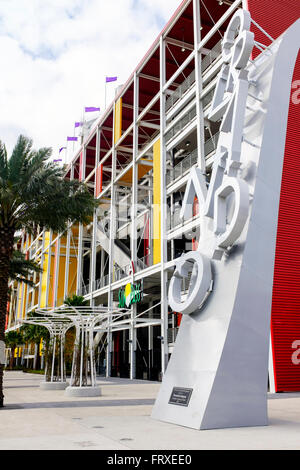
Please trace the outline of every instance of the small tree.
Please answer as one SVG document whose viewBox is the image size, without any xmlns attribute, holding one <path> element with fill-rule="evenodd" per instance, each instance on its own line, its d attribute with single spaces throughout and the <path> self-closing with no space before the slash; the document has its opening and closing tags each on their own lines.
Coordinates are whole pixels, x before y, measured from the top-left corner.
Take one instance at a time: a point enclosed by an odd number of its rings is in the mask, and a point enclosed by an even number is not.
<svg viewBox="0 0 300 470">
<path fill-rule="evenodd" d="M 0 142 L 0 342 L 5 340 L 5 325 L 7 309 L 8 287 L 10 276 L 10 263 L 13 255 L 15 234 L 22 229 L 30 233 L 36 233 L 38 226 L 58 233 L 66 230 L 68 222 L 89 223 L 97 203 L 85 184 L 75 179 L 71 180 L 65 178 L 65 171 L 49 159 L 52 152 L 50 148 L 42 148 L 37 151 L 32 149 L 32 141 L 26 137 L 21 135 L 9 159 L 4 143 Z M 3 383 L 3 365 L 0 364 L 0 408 L 4 406 Z"/>
<path fill-rule="evenodd" d="M 66 356 L 67 360 L 72 360 L 74 355 L 75 367 L 75 378 L 76 376 L 75 382 L 79 384 L 79 372 L 80 362 L 81 340 L 76 343 L 75 334 L 75 327 L 72 327 L 68 332 L 68 340 L 66 343 Z M 83 296 L 79 296 L 75 294 L 68 297 L 64 300 L 64 304 L 69 306 L 78 307 L 87 306 L 89 302 L 85 300 Z M 84 358 L 87 354 L 87 350 L 85 347 L 83 350 Z M 71 354 L 70 353 L 70 344 L 72 345 Z M 84 364 L 86 364 L 86 360 L 84 360 Z"/>
<path fill-rule="evenodd" d="M 37 351 L 36 361 L 35 368 L 38 369 L 40 368 L 40 364 L 39 359 L 40 355 L 39 352 L 39 348 L 41 341 L 44 341 L 44 347 L 45 345 L 44 354 L 47 359 L 48 353 L 50 336 L 49 332 L 46 327 L 39 325 L 28 324 L 24 324 L 20 329 L 24 342 L 31 343 L 35 344 Z M 30 312 L 29 318 L 38 317 L 34 312 Z"/>
<path fill-rule="evenodd" d="M 83 296 L 79 296 L 75 294 L 72 294 L 74 295 L 68 297 L 64 300 L 64 304 L 68 305 L 69 306 L 86 306 L 88 305 L 88 301 L 84 299 L 84 297 Z"/>
<path fill-rule="evenodd" d="M 11 352 L 9 365 L 9 369 L 12 370 L 13 368 L 14 359 L 15 353 L 16 348 L 23 343 L 23 337 L 21 333 L 15 330 L 11 331 L 9 331 L 5 336 L 5 343 L 7 347 L 11 349 Z"/>
</svg>

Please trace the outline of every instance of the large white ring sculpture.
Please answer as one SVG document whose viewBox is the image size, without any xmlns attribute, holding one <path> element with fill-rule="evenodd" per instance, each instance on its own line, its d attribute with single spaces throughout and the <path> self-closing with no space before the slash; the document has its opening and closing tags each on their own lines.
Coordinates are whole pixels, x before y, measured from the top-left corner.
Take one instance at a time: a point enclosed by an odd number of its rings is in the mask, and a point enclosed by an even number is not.
<svg viewBox="0 0 300 470">
<path fill-rule="evenodd" d="M 170 282 L 169 291 L 169 303 L 174 312 L 180 312 L 183 314 L 189 314 L 199 309 L 206 298 L 211 286 L 212 277 L 210 260 L 199 252 L 197 251 L 187 253 L 179 258 L 175 264 L 176 269 Z M 181 296 L 181 286 L 182 278 L 188 278 L 188 275 L 192 268 L 192 274 L 187 298 L 182 303 Z"/>
</svg>

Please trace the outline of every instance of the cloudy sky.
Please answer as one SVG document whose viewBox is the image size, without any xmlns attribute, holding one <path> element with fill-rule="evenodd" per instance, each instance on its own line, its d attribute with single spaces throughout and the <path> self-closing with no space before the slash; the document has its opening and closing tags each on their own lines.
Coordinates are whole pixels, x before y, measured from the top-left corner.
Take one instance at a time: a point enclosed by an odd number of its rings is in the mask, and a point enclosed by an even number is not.
<svg viewBox="0 0 300 470">
<path fill-rule="evenodd" d="M 179 4 L 182 0 L 0 0 L 0 41 L 1 61 L 0 84 L 0 139 L 5 143 L 10 153 L 19 134 L 25 134 L 33 139 L 35 147 L 53 147 L 53 158 L 57 158 L 59 148 L 66 145 L 66 136 L 73 136 L 75 120 L 80 122 L 84 106 L 100 106 L 104 111 L 105 76 L 119 76 L 118 85 L 125 82 Z M 108 104 L 112 101 L 116 83 L 111 83 L 108 89 Z M 71 156 L 72 148 L 68 148 L 68 160 Z"/>
</svg>

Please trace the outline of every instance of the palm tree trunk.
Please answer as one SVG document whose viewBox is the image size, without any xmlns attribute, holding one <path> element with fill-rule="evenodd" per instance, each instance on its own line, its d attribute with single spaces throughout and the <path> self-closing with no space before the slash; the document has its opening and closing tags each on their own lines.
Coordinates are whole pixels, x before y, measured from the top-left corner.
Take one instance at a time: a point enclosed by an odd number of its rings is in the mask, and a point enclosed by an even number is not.
<svg viewBox="0 0 300 470">
<path fill-rule="evenodd" d="M 41 366 L 40 353 L 40 343 L 37 343 L 36 346 L 36 357 L 35 368 L 36 370 L 40 370 Z"/>
<path fill-rule="evenodd" d="M 7 308 L 8 294 L 9 271 L 10 259 L 12 255 L 14 238 L 14 230 L 10 227 L 0 227 L 0 341 L 5 341 L 5 328 Z M 3 375 L 4 365 L 0 365 L 0 408 L 4 406 L 3 383 Z"/>
<path fill-rule="evenodd" d="M 12 370 L 13 370 L 14 360 L 15 352 L 16 348 L 15 347 L 11 347 L 11 353 L 9 365 L 9 369 Z"/>
</svg>

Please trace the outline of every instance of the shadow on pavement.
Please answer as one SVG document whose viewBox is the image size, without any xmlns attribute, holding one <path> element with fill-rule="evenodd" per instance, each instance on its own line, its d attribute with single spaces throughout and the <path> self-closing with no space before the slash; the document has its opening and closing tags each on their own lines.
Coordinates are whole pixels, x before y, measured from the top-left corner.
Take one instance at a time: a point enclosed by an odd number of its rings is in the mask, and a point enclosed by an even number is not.
<svg viewBox="0 0 300 470">
<path fill-rule="evenodd" d="M 66 408 L 101 407 L 108 407 L 129 406 L 133 406 L 154 405 L 155 399 L 135 399 L 113 400 L 100 400 L 81 401 L 47 402 L 26 403 L 18 404 L 12 404 L 6 405 L 0 410 L 25 409 L 30 409 L 53 408 Z"/>
<path fill-rule="evenodd" d="M 4 386 L 4 391 L 5 389 L 22 388 L 40 388 L 40 385 L 12 385 L 10 386 Z"/>
<path fill-rule="evenodd" d="M 268 399 L 277 399 L 300 398 L 300 393 L 294 392 L 284 392 L 282 393 L 268 393 Z"/>
</svg>

